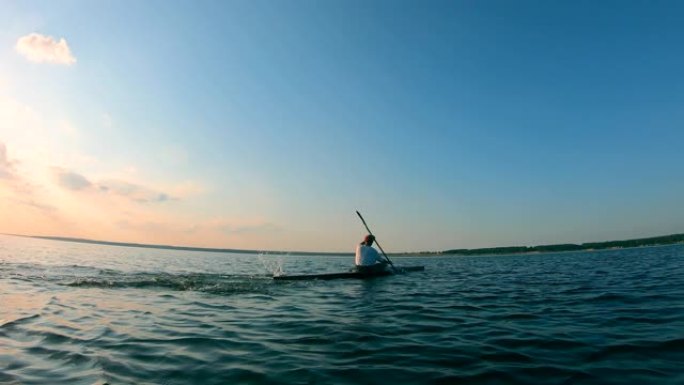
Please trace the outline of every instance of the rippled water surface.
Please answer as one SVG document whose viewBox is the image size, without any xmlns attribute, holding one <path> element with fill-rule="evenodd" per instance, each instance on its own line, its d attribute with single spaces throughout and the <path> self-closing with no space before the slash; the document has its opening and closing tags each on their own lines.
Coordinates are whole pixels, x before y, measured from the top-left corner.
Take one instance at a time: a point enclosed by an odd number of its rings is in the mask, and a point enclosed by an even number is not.
<svg viewBox="0 0 684 385">
<path fill-rule="evenodd" d="M 93 245 L 4 236 L 0 236 L 0 384 L 352 384 L 684 384 L 684 246 L 674 246 L 578 253 L 481 257 L 394 258 L 395 265 L 425 265 L 426 271 L 367 280 L 273 282 L 272 272 L 299 273 L 340 272 L 349 268 L 353 257 L 224 254 Z"/>
</svg>

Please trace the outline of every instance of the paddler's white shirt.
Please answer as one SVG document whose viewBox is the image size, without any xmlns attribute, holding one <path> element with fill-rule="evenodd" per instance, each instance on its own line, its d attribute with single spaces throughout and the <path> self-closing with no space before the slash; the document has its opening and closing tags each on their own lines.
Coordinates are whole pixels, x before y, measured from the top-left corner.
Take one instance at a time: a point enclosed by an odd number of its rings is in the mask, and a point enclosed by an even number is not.
<svg viewBox="0 0 684 385">
<path fill-rule="evenodd" d="M 363 244 L 359 244 L 356 249 L 355 264 L 358 266 L 370 266 L 383 261 L 379 253 L 372 247 L 367 246 Z"/>
</svg>

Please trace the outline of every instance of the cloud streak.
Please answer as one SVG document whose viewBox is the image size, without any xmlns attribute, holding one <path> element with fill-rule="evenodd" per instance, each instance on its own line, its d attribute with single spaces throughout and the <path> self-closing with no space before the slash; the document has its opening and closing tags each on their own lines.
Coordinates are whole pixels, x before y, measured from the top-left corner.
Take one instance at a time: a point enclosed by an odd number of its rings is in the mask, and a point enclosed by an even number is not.
<svg viewBox="0 0 684 385">
<path fill-rule="evenodd" d="M 173 199 L 169 194 L 163 192 L 155 191 L 140 185 L 118 180 L 109 180 L 98 183 L 98 188 L 102 191 L 125 197 L 141 203 L 160 202 L 164 202 Z"/>
<path fill-rule="evenodd" d="M 64 37 L 58 41 L 51 36 L 47 36 L 37 33 L 32 33 L 18 39 L 15 48 L 20 54 L 30 61 L 40 63 L 46 63 L 64 65 L 70 66 L 76 63 L 76 59 L 73 55 Z"/>
<path fill-rule="evenodd" d="M 0 141 L 0 193 L 5 188 L 5 194 L 0 194 L 5 199 L 14 207 L 21 206 L 27 207 L 45 216 L 46 215 L 55 220 L 59 220 L 57 208 L 51 205 L 43 203 L 37 193 L 36 187 L 23 177 L 18 169 L 19 161 L 15 160 L 9 158 L 6 145 Z M 0 202 L 1 207 L 3 202 Z"/>
<path fill-rule="evenodd" d="M 62 188 L 71 191 L 93 191 L 99 193 L 123 197 L 130 200 L 140 203 L 158 203 L 170 201 L 175 199 L 170 194 L 152 189 L 141 185 L 120 180 L 106 180 L 97 182 L 93 182 L 86 177 L 73 171 L 57 167 L 53 167 L 53 171 L 57 184 Z"/>
<path fill-rule="evenodd" d="M 55 168 L 54 170 L 57 182 L 59 186 L 68 190 L 77 191 L 84 190 L 91 187 L 93 185 L 88 179 L 81 175 L 77 173 L 59 168 Z"/>
<path fill-rule="evenodd" d="M 30 197 L 27 199 L 12 199 L 15 203 L 27 206 L 37 210 L 47 215 L 55 215 L 58 211 L 56 207 L 51 205 L 45 204 L 37 201 Z"/>
<path fill-rule="evenodd" d="M 5 144 L 0 142 L 0 179 L 15 179 L 16 177 L 15 162 L 9 160 Z"/>
</svg>

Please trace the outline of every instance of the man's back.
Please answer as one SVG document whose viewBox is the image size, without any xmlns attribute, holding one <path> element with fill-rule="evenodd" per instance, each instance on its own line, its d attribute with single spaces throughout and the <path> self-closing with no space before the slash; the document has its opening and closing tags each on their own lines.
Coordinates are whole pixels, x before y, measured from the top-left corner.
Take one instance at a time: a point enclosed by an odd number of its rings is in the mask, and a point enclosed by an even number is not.
<svg viewBox="0 0 684 385">
<path fill-rule="evenodd" d="M 358 266 L 370 266 L 382 261 L 382 259 L 377 251 L 373 247 L 367 246 L 363 244 L 359 244 L 356 249 L 355 264 Z"/>
</svg>

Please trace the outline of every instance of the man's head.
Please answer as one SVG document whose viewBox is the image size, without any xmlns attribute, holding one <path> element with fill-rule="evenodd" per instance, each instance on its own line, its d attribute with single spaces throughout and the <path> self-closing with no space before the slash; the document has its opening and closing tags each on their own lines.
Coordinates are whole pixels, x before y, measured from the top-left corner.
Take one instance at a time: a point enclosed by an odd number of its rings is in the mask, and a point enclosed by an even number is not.
<svg viewBox="0 0 684 385">
<path fill-rule="evenodd" d="M 371 246 L 373 243 L 375 239 L 375 237 L 371 234 L 367 234 L 369 235 L 366 235 L 362 243 L 368 246 Z"/>
</svg>

